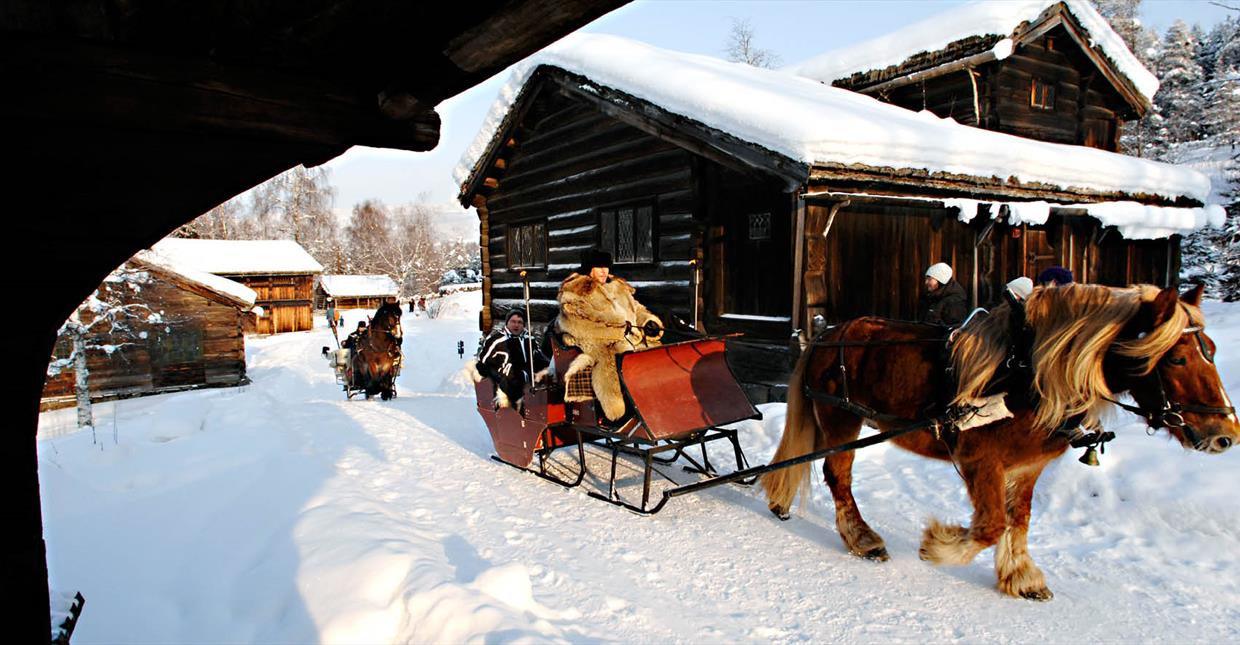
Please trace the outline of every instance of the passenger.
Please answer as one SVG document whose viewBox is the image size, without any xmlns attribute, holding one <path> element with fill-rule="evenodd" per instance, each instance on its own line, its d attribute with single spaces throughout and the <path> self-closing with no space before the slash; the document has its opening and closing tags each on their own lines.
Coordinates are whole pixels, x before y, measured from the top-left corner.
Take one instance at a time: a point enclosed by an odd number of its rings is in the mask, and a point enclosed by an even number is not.
<svg viewBox="0 0 1240 645">
<path fill-rule="evenodd" d="M 1071 271 L 1061 266 L 1053 266 L 1046 269 L 1039 274 L 1037 278 L 1037 284 L 1047 287 L 1053 287 L 1074 283 L 1073 275 Z"/>
<path fill-rule="evenodd" d="M 662 321 L 633 297 L 635 289 L 623 280 L 610 274 L 612 259 L 609 253 L 590 250 L 583 254 L 581 268 L 562 282 L 558 295 L 561 311 L 557 324 L 567 343 L 583 351 L 566 370 L 565 378 L 567 382 L 577 373 L 586 368 L 592 369 L 591 386 L 606 418 L 614 422 L 620 421 L 626 410 L 616 365 L 615 355 L 659 344 L 663 331 Z"/>
<path fill-rule="evenodd" d="M 1017 302 L 1022 303 L 1027 300 L 1032 293 L 1034 286 L 1033 281 L 1027 277 L 1021 276 L 1007 283 L 1005 291 Z"/>
<path fill-rule="evenodd" d="M 918 321 L 948 326 L 960 325 L 968 313 L 968 299 L 962 286 L 952 278 L 953 274 L 952 268 L 948 264 L 940 262 L 928 267 L 923 282 L 925 290 L 920 299 Z"/>
<path fill-rule="evenodd" d="M 496 381 L 512 401 L 519 399 L 526 384 L 549 364 L 540 351 L 536 340 L 527 335 L 525 312 L 519 309 L 512 309 L 507 315 L 503 326 L 493 332 L 483 341 L 477 364 L 479 373 Z M 531 363 L 528 353 L 532 345 L 533 352 L 533 376 L 530 371 Z M 458 348 L 463 352 L 463 344 Z"/>
</svg>

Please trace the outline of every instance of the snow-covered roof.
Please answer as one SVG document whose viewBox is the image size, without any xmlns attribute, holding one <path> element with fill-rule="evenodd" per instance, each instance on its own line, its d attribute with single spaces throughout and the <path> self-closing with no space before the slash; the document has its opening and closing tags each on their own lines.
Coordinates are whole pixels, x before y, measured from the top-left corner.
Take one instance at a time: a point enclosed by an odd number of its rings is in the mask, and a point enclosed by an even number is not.
<svg viewBox="0 0 1240 645">
<path fill-rule="evenodd" d="M 1137 59 L 1110 25 L 1087 0 L 991 0 L 966 4 L 887 34 L 859 44 L 827 52 L 787 67 L 782 70 L 829 84 L 858 73 L 900 65 L 918 53 L 940 51 L 952 43 L 979 36 L 995 36 L 1003 39 L 995 46 L 997 57 L 1002 58 L 1011 52 L 1013 38 L 1023 23 L 1034 21 L 1048 8 L 1059 3 L 1084 31 L 1091 45 L 1095 46 L 1149 103 L 1160 83 Z"/>
<path fill-rule="evenodd" d="M 698 55 L 674 52 L 614 36 L 578 33 L 565 38 L 518 67 L 502 89 L 473 144 L 466 150 L 454 174 L 464 191 L 483 169 L 477 167 L 496 143 L 499 128 L 538 65 L 558 67 L 661 108 L 813 168 L 852 167 L 890 173 L 927 171 L 935 176 L 975 178 L 979 182 L 1076 193 L 1083 202 L 1100 195 L 1116 200 L 1156 196 L 1172 201 L 1185 198 L 1204 203 L 1211 190 L 1209 178 L 1195 170 L 1081 146 L 1048 143 L 967 126 L 924 112 L 917 113 L 799 76 Z M 585 92 L 597 92 L 597 87 L 581 87 Z"/>
<path fill-rule="evenodd" d="M 176 276 L 185 281 L 193 283 L 234 303 L 245 308 L 251 307 L 255 304 L 257 296 L 256 292 L 242 284 L 213 274 L 190 267 L 167 256 L 159 251 L 149 249 L 138 252 L 132 259 L 135 263 Z"/>
<path fill-rule="evenodd" d="M 322 273 L 323 267 L 296 242 L 291 240 L 213 240 L 165 238 L 151 248 L 180 264 L 202 271 L 223 275 L 267 274 L 297 274 Z"/>
<path fill-rule="evenodd" d="M 387 275 L 322 275 L 321 280 L 322 288 L 327 295 L 334 297 L 357 297 L 396 296 L 399 292 L 399 286 Z"/>
</svg>

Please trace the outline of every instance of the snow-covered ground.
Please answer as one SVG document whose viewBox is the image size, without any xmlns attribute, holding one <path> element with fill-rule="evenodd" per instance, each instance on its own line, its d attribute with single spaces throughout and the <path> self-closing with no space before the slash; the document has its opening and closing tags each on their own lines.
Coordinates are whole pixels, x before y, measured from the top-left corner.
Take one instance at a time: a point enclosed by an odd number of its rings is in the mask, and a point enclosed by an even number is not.
<svg viewBox="0 0 1240 645">
<path fill-rule="evenodd" d="M 1160 434 L 1150 439 L 1130 415 L 1111 424 L 1119 433 L 1097 469 L 1083 466 L 1071 455 L 1047 470 L 1037 489 L 1030 544 L 1057 597 L 1050 604 L 1015 600 L 995 592 L 990 550 L 966 568 L 935 568 L 917 559 L 919 529 L 928 515 L 967 523 L 968 501 L 953 468 L 880 445 L 858 454 L 854 485 L 863 513 L 887 541 L 893 560 L 878 564 L 849 556 L 835 533 L 829 493 L 817 482 L 811 505 L 784 524 L 769 515 L 757 490 L 726 488 L 675 500 L 657 517 L 639 517 L 489 460 L 491 444 L 460 371 L 456 341 L 475 349 L 478 292 L 453 295 L 436 320 L 405 316 L 407 362 L 395 401 L 345 401 L 318 350 L 332 342 L 326 329 L 247 340 L 251 386 L 156 396 L 96 406 L 97 432 L 72 432 L 73 409 L 41 416 L 39 458 L 51 579 L 57 591 L 81 590 L 88 599 L 74 643 L 189 642 L 594 642 L 1005 641 L 1240 641 L 1240 455 L 1207 456 L 1183 451 Z M 1219 345 L 1219 367 L 1233 395 L 1240 391 L 1240 306 L 1207 303 L 1210 332 Z M 782 405 L 767 405 L 765 423 L 750 422 L 741 434 L 752 463 L 769 461 L 782 425 Z M 362 313 L 346 312 L 347 329 Z"/>
</svg>

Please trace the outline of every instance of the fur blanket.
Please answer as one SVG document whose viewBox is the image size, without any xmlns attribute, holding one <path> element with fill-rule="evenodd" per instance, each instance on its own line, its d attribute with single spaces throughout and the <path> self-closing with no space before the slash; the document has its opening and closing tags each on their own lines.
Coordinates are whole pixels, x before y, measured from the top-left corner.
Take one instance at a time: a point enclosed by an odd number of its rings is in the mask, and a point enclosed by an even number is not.
<svg viewBox="0 0 1240 645">
<path fill-rule="evenodd" d="M 636 290 L 621 278 L 612 277 L 602 286 L 588 276 L 572 273 L 561 285 L 558 298 L 561 308 L 559 330 L 564 333 L 566 342 L 581 349 L 583 353 L 574 360 L 565 374 L 566 381 L 586 367 L 592 368 L 591 382 L 595 394 L 607 419 L 616 420 L 624 414 L 625 406 L 615 359 L 616 354 L 657 346 L 662 335 L 662 321 L 632 297 Z M 658 327 L 658 333 L 648 334 L 643 329 L 649 321 Z"/>
</svg>

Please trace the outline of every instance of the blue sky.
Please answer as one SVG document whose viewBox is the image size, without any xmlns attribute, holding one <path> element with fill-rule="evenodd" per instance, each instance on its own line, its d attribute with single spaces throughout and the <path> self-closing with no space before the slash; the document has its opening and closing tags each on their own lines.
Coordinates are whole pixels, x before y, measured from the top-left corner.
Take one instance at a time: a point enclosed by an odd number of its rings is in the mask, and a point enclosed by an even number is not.
<svg viewBox="0 0 1240 645">
<path fill-rule="evenodd" d="M 735 0 L 637 0 L 589 24 L 582 31 L 620 35 L 670 49 L 724 57 L 723 48 L 733 18 L 750 20 L 757 46 L 776 52 L 787 65 L 816 54 L 877 36 L 959 5 L 962 0 L 788 0 L 747 1 Z M 416 153 L 356 147 L 327 164 L 337 191 L 335 207 L 342 216 L 363 199 L 374 198 L 393 205 L 417 200 L 421 194 L 434 203 L 453 202 L 458 188 L 450 176 L 463 151 L 473 139 L 489 107 L 509 74 L 506 70 L 480 85 L 437 106 L 442 119 L 441 140 L 435 151 Z M 1142 21 L 1162 32 L 1177 18 L 1208 28 L 1227 17 L 1229 11 L 1205 0 L 1143 0 Z"/>
</svg>

